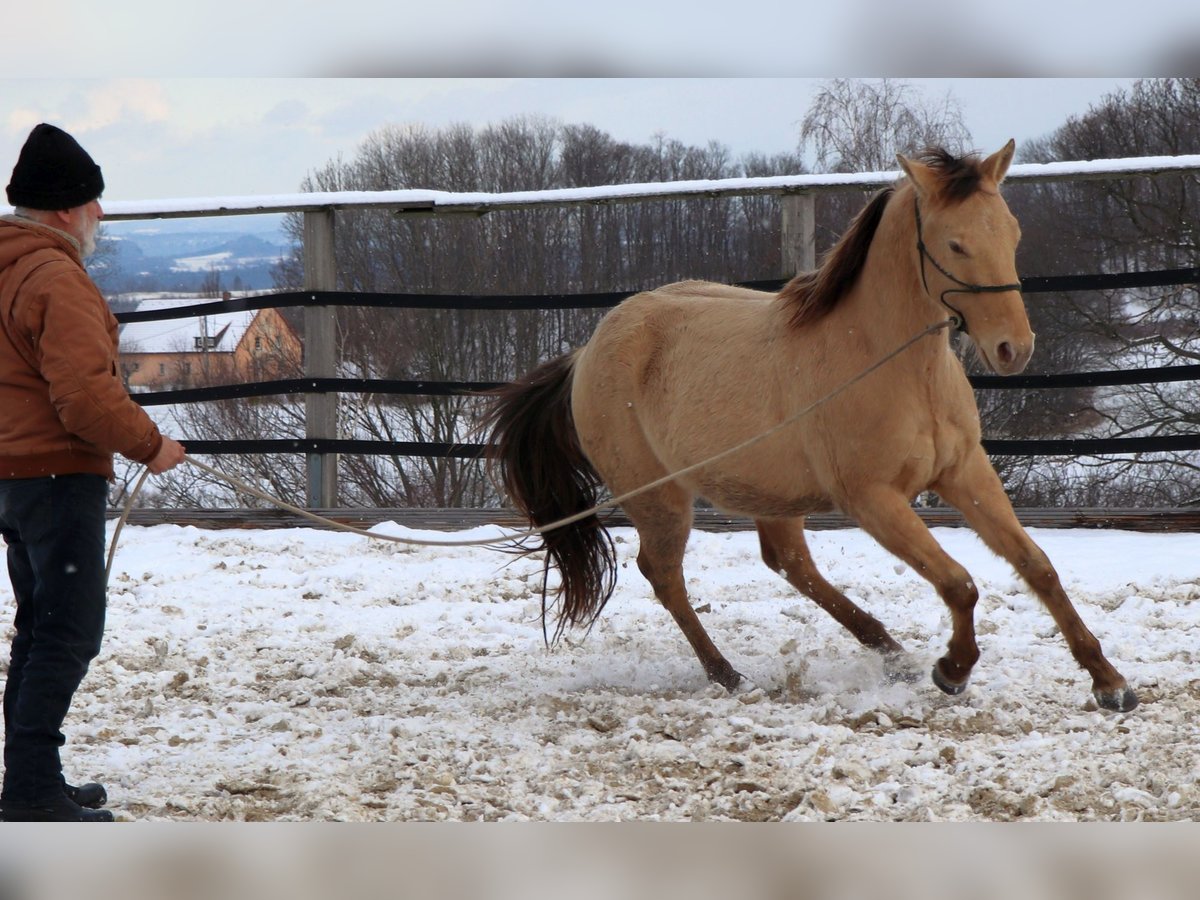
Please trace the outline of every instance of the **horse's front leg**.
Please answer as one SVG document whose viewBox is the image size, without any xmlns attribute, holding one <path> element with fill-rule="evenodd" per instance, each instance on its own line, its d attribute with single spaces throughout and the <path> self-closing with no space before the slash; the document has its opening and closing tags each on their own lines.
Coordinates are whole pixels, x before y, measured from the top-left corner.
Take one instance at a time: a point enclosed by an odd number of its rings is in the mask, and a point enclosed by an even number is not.
<svg viewBox="0 0 1200 900">
<path fill-rule="evenodd" d="M 842 507 L 886 549 L 902 560 L 933 585 L 948 608 L 952 619 L 952 632 L 946 653 L 934 666 L 932 679 L 939 688 L 952 695 L 960 693 L 965 689 L 970 673 L 979 657 L 974 628 L 974 609 L 978 599 L 978 591 L 969 573 L 944 551 L 902 494 L 887 486 L 879 486 L 860 493 Z"/>
<path fill-rule="evenodd" d="M 1044 552 L 1033 542 L 1019 522 L 1001 482 L 981 448 L 969 456 L 964 464 L 943 477 L 934 487 L 943 498 L 962 512 L 966 520 L 990 549 L 1009 562 L 1047 608 L 1063 635 L 1074 658 L 1093 678 L 1093 694 L 1099 706 L 1114 711 L 1129 711 L 1137 705 L 1139 699 L 1123 677 L 1103 654 L 1100 643 L 1082 621 L 1063 588 L 1057 572 Z"/>
</svg>

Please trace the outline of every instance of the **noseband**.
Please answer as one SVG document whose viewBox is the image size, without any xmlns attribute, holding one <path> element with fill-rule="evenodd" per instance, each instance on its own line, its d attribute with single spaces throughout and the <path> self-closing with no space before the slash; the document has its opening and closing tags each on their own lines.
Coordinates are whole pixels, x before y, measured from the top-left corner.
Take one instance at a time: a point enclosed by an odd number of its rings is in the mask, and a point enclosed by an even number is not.
<svg viewBox="0 0 1200 900">
<path fill-rule="evenodd" d="M 1012 291 L 1021 291 L 1022 286 L 1019 282 L 1010 284 L 982 285 L 963 281 L 951 273 L 932 256 L 923 240 L 922 223 L 918 200 L 914 199 L 914 205 L 917 234 L 917 247 L 920 253 L 922 282 L 926 293 L 930 294 L 927 281 L 925 263 L 926 259 L 944 276 L 961 287 L 946 289 L 940 294 L 939 301 L 950 310 L 955 321 L 956 330 L 968 334 L 965 316 L 945 299 L 947 294 L 956 293 L 982 294 L 987 293 L 1000 293 Z"/>
</svg>

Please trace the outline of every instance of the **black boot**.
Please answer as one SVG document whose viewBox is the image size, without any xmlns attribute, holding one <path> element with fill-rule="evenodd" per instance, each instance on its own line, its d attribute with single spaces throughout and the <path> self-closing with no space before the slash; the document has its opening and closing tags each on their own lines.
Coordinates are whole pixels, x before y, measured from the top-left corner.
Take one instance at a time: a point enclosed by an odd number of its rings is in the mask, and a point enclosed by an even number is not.
<svg viewBox="0 0 1200 900">
<path fill-rule="evenodd" d="M 105 806 L 108 798 L 104 786 L 98 783 L 92 782 L 77 786 L 66 783 L 64 787 L 64 791 L 67 797 L 82 807 L 93 809 L 98 809 Z"/>
<path fill-rule="evenodd" d="M 84 808 L 63 794 L 40 802 L 0 801 L 0 821 L 7 822 L 113 822 L 114 817 L 110 811 Z"/>
</svg>

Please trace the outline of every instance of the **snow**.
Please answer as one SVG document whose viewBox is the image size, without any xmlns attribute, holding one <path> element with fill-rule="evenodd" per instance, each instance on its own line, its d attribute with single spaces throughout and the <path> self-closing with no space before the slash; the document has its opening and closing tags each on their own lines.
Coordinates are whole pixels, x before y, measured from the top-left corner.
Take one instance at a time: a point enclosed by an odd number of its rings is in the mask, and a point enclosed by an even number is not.
<svg viewBox="0 0 1200 900">
<path fill-rule="evenodd" d="M 111 577 L 107 636 L 65 726 L 64 766 L 70 779 L 104 781 L 119 819 L 143 821 L 453 821 L 1182 820 L 1200 816 L 1200 674 L 1200 536 L 1088 530 L 1032 530 L 1054 562 L 1081 615 L 1142 699 L 1127 715 L 1100 712 L 1053 623 L 1007 567 L 965 529 L 936 528 L 938 541 L 970 570 L 980 590 L 977 624 L 982 655 L 966 693 L 950 698 L 933 687 L 927 672 L 948 641 L 949 618 L 930 586 L 855 529 L 813 532 L 809 544 L 828 578 L 884 623 L 911 653 L 919 681 L 888 683 L 880 660 L 760 562 L 754 533 L 693 533 L 684 566 L 693 602 L 716 645 L 753 684 L 732 694 L 708 683 L 679 630 L 652 597 L 636 566 L 637 533 L 613 530 L 621 566 L 616 593 L 593 630 L 547 649 L 540 619 L 541 561 L 483 547 L 415 546 L 319 529 L 211 530 L 165 525 L 122 530 Z M 388 522 L 378 533 L 446 541 L 498 536 L 496 528 L 419 533 Z M 0 638 L 7 640 L 13 609 L 8 580 L 0 579 Z"/>
<path fill-rule="evenodd" d="M 232 271 L 240 267 L 259 265 L 272 265 L 278 263 L 283 258 L 281 254 L 246 256 L 234 256 L 233 251 L 219 251 L 197 256 L 175 258 L 172 272 L 187 272 Z"/>
<path fill-rule="evenodd" d="M 233 255 L 231 251 L 220 251 L 204 255 L 176 259 L 171 271 L 202 272 L 212 270 L 229 270 L 234 264 L 232 259 Z"/>
<path fill-rule="evenodd" d="M 499 193 L 485 192 L 456 192 L 422 189 L 326 192 L 160 199 L 141 201 L 113 201 L 104 203 L 106 217 L 115 220 L 164 216 L 175 217 L 210 214 L 243 215 L 348 207 L 378 207 L 452 211 L 456 209 L 567 203 L 704 194 L 731 194 L 840 187 L 870 189 L 892 183 L 902 174 L 898 171 L 809 174 L 597 186 Z M 1200 166 L 1200 154 L 1018 164 L 1009 168 L 1007 181 L 1095 177 L 1107 174 L 1126 176 L 1197 170 Z M 0 215 L 12 209 L 0 206 Z"/>
<path fill-rule="evenodd" d="M 258 314 L 258 309 L 232 312 L 215 313 L 188 318 L 126 323 L 120 326 L 121 353 L 164 353 L 195 352 L 202 336 L 210 341 L 208 349 L 232 353 Z M 138 311 L 171 304 L 148 301 L 138 305 Z"/>
</svg>

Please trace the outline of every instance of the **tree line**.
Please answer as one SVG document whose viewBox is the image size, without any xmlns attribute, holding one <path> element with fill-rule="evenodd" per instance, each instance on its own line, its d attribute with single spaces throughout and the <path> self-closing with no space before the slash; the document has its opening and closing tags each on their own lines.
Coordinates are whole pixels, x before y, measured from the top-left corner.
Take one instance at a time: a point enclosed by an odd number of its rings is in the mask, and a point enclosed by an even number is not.
<svg viewBox="0 0 1200 900">
<path fill-rule="evenodd" d="M 481 216 L 408 217 L 370 209 L 339 212 L 334 231 L 339 290 L 447 294 L 538 294 L 641 290 L 684 278 L 748 281 L 789 276 L 782 271 L 780 198 L 757 196 L 504 211 Z M 802 120 L 795 153 L 735 157 L 719 143 L 692 147 L 660 135 L 644 145 L 620 142 L 597 128 L 526 116 L 483 127 L 384 126 L 370 136 L 351 158 L 328 161 L 305 178 L 302 191 L 429 189 L 496 192 L 804 173 L 807 159 L 821 172 L 893 169 L 895 155 L 938 145 L 958 154 L 975 149 L 953 97 L 929 98 L 903 82 L 838 79 L 827 82 Z M 1023 229 L 1017 267 L 1026 276 L 1172 268 L 1197 265 L 1198 177 L 1179 174 L 1137 179 L 1008 185 L 1005 194 Z M 344 375 L 365 378 L 501 381 L 586 341 L 602 311 L 520 312 L 344 309 L 338 311 L 339 357 Z M 1181 287 L 1031 296 L 1026 300 L 1039 345 L 1029 372 L 1043 373 L 1170 364 L 1200 358 L 1196 285 Z M 985 435 L 1011 437 L 1105 436 L 1194 432 L 1200 413 L 1191 384 L 1120 389 L 980 392 Z M 1200 80 L 1196 79 L 1149 79 L 1117 92 L 1048 135 L 1018 147 L 1018 161 L 1034 162 L 1200 152 Z M 1174 505 L 1200 498 L 1200 473 L 1191 455 L 1145 455 L 1088 460 L 996 459 L 1018 505 Z M 341 503 L 381 506 L 487 506 L 500 500 L 479 462 L 348 456 L 340 461 Z M 343 437 L 442 441 L 469 440 L 479 401 L 469 397 L 427 398 L 344 395 L 339 402 Z M 220 415 L 199 408 L 187 411 L 184 432 L 206 437 L 277 437 L 304 433 L 297 404 L 227 401 Z M 304 502 L 303 460 L 244 458 L 219 461 L 292 502 Z M 867 197 L 859 192 L 817 198 L 818 254 L 830 245 Z M 298 253 L 276 271 L 280 291 L 302 287 L 302 262 Z M 195 483 L 167 490 L 160 502 L 176 505 L 217 487 Z M 299 247 L 303 221 L 297 214 L 286 225 Z"/>
</svg>

